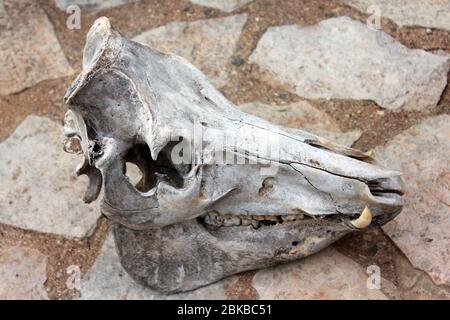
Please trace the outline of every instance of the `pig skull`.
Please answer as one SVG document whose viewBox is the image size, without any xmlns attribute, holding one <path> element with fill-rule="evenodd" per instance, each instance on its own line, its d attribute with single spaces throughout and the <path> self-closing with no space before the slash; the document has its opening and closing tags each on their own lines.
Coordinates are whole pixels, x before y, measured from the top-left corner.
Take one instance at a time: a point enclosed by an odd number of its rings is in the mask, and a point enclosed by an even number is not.
<svg viewBox="0 0 450 320">
<path fill-rule="evenodd" d="M 403 209 L 402 184 L 399 173 L 382 168 L 365 153 L 341 146 L 301 130 L 280 127 L 239 110 L 212 86 L 205 76 L 188 62 L 178 56 L 168 55 L 124 38 L 112 28 L 107 18 L 99 18 L 88 33 L 83 60 L 83 71 L 66 92 L 65 101 L 69 109 L 65 118 L 66 150 L 84 154 L 84 161 L 77 173 L 88 175 L 90 182 L 84 201 L 95 201 L 103 188 L 102 213 L 114 223 L 114 235 L 122 265 L 135 280 L 158 291 L 169 293 L 191 290 L 239 272 L 266 267 L 304 257 L 324 248 L 347 233 L 382 225 L 396 216 Z M 143 174 L 141 180 L 134 186 L 126 175 L 126 162 L 135 164 Z"/>
</svg>

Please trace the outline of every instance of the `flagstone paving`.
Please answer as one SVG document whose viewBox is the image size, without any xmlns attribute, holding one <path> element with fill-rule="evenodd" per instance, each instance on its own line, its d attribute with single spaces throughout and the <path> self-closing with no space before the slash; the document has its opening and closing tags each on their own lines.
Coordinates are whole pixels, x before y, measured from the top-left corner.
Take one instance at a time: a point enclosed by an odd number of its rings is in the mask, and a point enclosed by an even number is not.
<svg viewBox="0 0 450 320">
<path fill-rule="evenodd" d="M 381 107 L 392 110 L 422 110 L 436 106 L 447 83 L 447 76 L 450 66 L 450 56 L 433 54 L 420 49 L 412 50 L 404 46 L 382 31 L 375 30 L 358 21 L 345 17 L 326 19 L 315 26 L 289 25 L 269 28 L 259 41 L 257 47 L 250 57 L 250 61 L 260 67 L 262 78 L 270 83 L 281 85 L 300 96 L 310 99 L 340 99 L 373 100 Z"/>
<path fill-rule="evenodd" d="M 402 171 L 406 189 L 405 206 L 402 213 L 394 220 L 382 228 L 406 255 L 414 266 L 427 272 L 436 284 L 450 286 L 450 254 L 449 249 L 450 231 L 448 227 L 450 223 L 450 145 L 448 141 L 450 134 L 450 115 L 442 115 L 429 118 L 396 136 L 385 146 L 375 148 L 376 157 L 383 163 L 392 168 Z"/>
<path fill-rule="evenodd" d="M 226 84 L 228 80 L 227 66 L 231 64 L 231 57 L 234 51 L 238 39 L 247 20 L 247 15 L 238 15 L 222 18 L 195 21 L 193 22 L 173 22 L 161 27 L 147 31 L 135 37 L 134 40 L 165 52 L 171 52 L 187 59 L 208 76 L 215 85 L 220 87 Z"/>
<path fill-rule="evenodd" d="M 19 1 L 9 0 L 0 0 L 0 96 L 18 92 L 37 84 L 41 81 L 49 79 L 53 79 L 72 75 L 74 71 L 67 61 L 62 51 L 52 25 L 45 13 L 39 6 L 36 1 L 30 0 L 23 0 Z"/>
<path fill-rule="evenodd" d="M 397 24 L 400 26 L 418 26 L 441 29 L 450 30 L 450 0 L 428 0 L 426 1 L 420 0 L 342 0 L 343 2 L 356 8 L 364 12 L 370 11 L 371 14 L 375 14 L 392 19 Z"/>
<path fill-rule="evenodd" d="M 0 144 L 0 223 L 7 224 L 36 231 L 80 238 L 87 236 L 93 230 L 100 215 L 98 203 L 85 204 L 82 199 L 88 184 L 87 176 L 77 177 L 75 173 L 77 167 L 82 161 L 82 157 L 65 153 L 62 149 L 62 125 L 43 117 L 30 115 L 21 123 L 12 135 Z"/>
</svg>

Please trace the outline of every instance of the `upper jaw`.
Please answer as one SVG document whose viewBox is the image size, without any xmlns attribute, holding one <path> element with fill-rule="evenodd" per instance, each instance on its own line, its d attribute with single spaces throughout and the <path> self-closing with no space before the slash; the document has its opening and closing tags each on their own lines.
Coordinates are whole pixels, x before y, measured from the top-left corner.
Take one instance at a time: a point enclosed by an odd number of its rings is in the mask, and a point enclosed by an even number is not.
<svg viewBox="0 0 450 320">
<path fill-rule="evenodd" d="M 209 219 L 211 212 L 217 212 L 217 217 L 227 222 L 217 224 L 221 226 L 229 225 L 252 226 L 256 228 L 286 221 L 293 217 L 299 220 L 310 218 L 318 220 L 325 219 L 353 230 L 361 230 L 373 225 L 382 225 L 400 213 L 403 204 L 403 185 L 400 176 L 378 178 L 364 182 L 354 178 L 345 177 L 297 163 L 279 163 L 280 169 L 276 174 L 268 178 L 259 174 L 260 166 L 233 165 L 217 166 L 213 162 L 207 163 L 201 161 L 207 161 L 203 150 L 199 150 L 196 165 L 189 164 L 184 167 L 174 165 L 170 159 L 171 148 L 175 145 L 168 143 L 161 148 L 159 153 L 152 155 L 149 148 L 145 143 L 130 143 L 107 137 L 95 140 L 88 137 L 86 124 L 81 116 L 73 110 L 68 110 L 65 123 L 65 132 L 69 139 L 79 139 L 84 162 L 78 172 L 89 176 L 91 182 L 85 197 L 90 202 L 98 196 L 102 185 L 104 190 L 102 210 L 110 219 L 133 229 L 143 229 L 161 227 L 182 221 L 201 217 L 200 222 L 215 225 L 217 221 Z M 139 186 L 132 185 L 126 176 L 125 165 L 127 161 L 137 164 L 143 172 L 143 179 Z M 266 180 L 270 178 L 270 188 L 265 188 Z M 363 211 L 367 213 L 359 218 Z M 367 210 L 371 213 L 368 219 Z M 319 153 L 329 151 L 319 150 Z M 260 218 L 267 215 L 267 219 Z"/>
<path fill-rule="evenodd" d="M 342 228 L 354 231 L 360 231 L 375 226 L 379 226 L 383 225 L 392 219 L 401 212 L 402 207 L 400 206 L 396 209 L 392 210 L 388 213 L 374 217 L 369 207 L 365 207 L 359 215 L 342 215 L 338 214 L 332 215 L 323 215 L 315 216 L 304 213 L 292 214 L 266 215 L 240 215 L 228 214 L 222 215 L 215 211 L 208 212 L 202 215 L 197 218 L 198 222 L 211 228 L 230 227 L 251 227 L 257 229 L 274 226 L 282 224 L 286 224 L 295 223 L 300 226 L 311 222 L 311 219 L 317 223 L 324 221 L 330 224 L 338 225 Z"/>
<path fill-rule="evenodd" d="M 193 219 L 212 210 L 222 213 L 261 215 L 283 215 L 296 214 L 299 210 L 307 216 L 326 219 L 337 216 L 344 220 L 357 219 L 366 206 L 371 210 L 373 223 L 381 223 L 396 215 L 403 205 L 399 173 L 379 167 L 366 155 L 359 151 L 340 146 L 300 130 L 281 128 L 239 111 L 209 83 L 201 73 L 182 59 L 161 54 L 125 39 L 112 30 L 107 19 L 100 19 L 88 35 L 83 72 L 68 92 L 66 100 L 72 110 L 68 111 L 67 136 L 78 139 L 85 160 L 78 173 L 90 175 L 91 185 L 85 199 L 91 201 L 97 197 L 102 185 L 104 191 L 103 210 L 112 219 L 134 228 L 153 228 Z M 158 165 L 159 157 L 169 144 L 170 134 L 174 127 L 184 127 L 196 121 L 202 124 L 201 130 L 216 129 L 227 138 L 234 136 L 240 138 L 218 150 L 238 150 L 278 164 L 283 172 L 272 177 L 277 184 L 266 193 L 265 180 L 259 173 L 260 167 L 250 168 L 243 165 L 233 166 L 218 166 L 207 157 L 215 151 L 217 143 L 212 141 L 203 149 L 194 150 L 201 160 L 184 171 L 180 167 L 170 166 L 176 174 L 172 178 L 181 177 L 181 185 L 159 176 Z M 124 172 L 125 161 L 141 162 L 147 179 L 139 189 L 130 184 Z M 259 148 L 268 137 L 276 138 L 280 150 L 277 159 Z M 128 159 L 129 151 L 139 144 L 147 148 L 140 158 Z M 168 67 L 170 73 L 159 74 Z M 129 52 L 138 53 L 131 58 Z"/>
</svg>

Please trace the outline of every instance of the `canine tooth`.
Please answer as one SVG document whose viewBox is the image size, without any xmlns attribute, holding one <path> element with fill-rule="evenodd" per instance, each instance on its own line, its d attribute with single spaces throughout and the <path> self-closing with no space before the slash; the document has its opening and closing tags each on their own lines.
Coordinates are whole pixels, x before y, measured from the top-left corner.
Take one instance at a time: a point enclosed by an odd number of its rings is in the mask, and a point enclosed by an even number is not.
<svg viewBox="0 0 450 320">
<path fill-rule="evenodd" d="M 237 216 L 229 216 L 225 217 L 224 225 L 227 226 L 239 226 L 241 223 L 241 219 Z"/>
<path fill-rule="evenodd" d="M 359 217 L 356 219 L 349 222 L 356 228 L 361 229 L 368 227 L 371 223 L 372 219 L 372 214 L 369 208 L 366 206 Z"/>
</svg>

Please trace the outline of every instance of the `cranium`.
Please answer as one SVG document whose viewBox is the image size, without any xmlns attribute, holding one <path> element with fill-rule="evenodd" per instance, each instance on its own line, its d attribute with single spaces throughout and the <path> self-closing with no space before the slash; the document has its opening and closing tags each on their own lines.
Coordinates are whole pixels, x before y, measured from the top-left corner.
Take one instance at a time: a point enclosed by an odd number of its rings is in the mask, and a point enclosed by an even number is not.
<svg viewBox="0 0 450 320">
<path fill-rule="evenodd" d="M 167 293 L 191 290 L 239 272 L 266 267 L 308 256 L 327 246 L 347 233 L 382 225 L 396 216 L 403 209 L 402 183 L 398 173 L 381 167 L 365 153 L 339 145 L 300 130 L 280 127 L 239 110 L 218 91 L 199 70 L 180 57 L 163 53 L 124 38 L 112 28 L 107 18 L 99 18 L 88 33 L 83 60 L 83 71 L 66 92 L 65 101 L 69 109 L 65 117 L 66 149 L 83 153 L 84 161 L 77 173 L 89 175 L 90 185 L 84 199 L 88 202 L 95 200 L 103 188 L 102 213 L 114 223 L 114 236 L 122 265 L 135 280 L 156 290 Z M 142 172 L 142 179 L 134 186 L 126 175 L 126 162 L 134 163 Z M 175 155 L 185 161 L 174 161 Z M 232 161 L 220 161 L 226 159 L 231 155 Z"/>
</svg>

